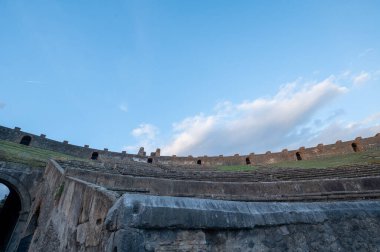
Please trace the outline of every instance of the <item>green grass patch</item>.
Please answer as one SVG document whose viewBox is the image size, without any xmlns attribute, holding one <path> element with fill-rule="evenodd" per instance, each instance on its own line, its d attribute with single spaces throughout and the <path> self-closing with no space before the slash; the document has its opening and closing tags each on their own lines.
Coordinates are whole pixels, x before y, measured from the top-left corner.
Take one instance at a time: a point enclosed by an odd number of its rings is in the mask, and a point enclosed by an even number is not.
<svg viewBox="0 0 380 252">
<path fill-rule="evenodd" d="M 10 162 L 20 163 L 28 165 L 35 167 L 45 167 L 47 162 L 49 159 L 64 160 L 74 160 L 89 161 L 85 159 L 82 159 L 67 155 L 61 153 L 29 146 L 27 146 L 7 141 L 0 140 L 0 160 Z"/>
<path fill-rule="evenodd" d="M 258 168 L 257 166 L 243 165 L 227 165 L 225 166 L 218 166 L 217 169 L 221 171 L 252 171 L 257 169 Z"/>
<path fill-rule="evenodd" d="M 64 188 L 65 184 L 63 182 L 56 190 L 54 197 L 55 200 L 58 201 L 59 201 L 60 198 L 64 190 Z"/>
</svg>

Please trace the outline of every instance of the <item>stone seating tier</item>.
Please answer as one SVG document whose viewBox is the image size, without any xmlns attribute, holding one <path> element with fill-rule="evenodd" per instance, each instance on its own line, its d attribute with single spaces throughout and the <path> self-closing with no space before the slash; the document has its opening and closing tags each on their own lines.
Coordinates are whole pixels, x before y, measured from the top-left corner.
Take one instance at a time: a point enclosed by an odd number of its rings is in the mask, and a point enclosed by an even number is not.
<svg viewBox="0 0 380 252">
<path fill-rule="evenodd" d="M 78 169 L 125 175 L 140 177 L 152 177 L 179 180 L 212 181 L 217 182 L 263 182 L 307 180 L 322 179 L 356 178 L 363 177 L 380 176 L 380 163 L 353 165 L 348 165 L 332 168 L 314 168 L 310 169 L 290 168 L 280 168 L 262 167 L 258 169 L 250 171 L 241 171 L 237 172 L 223 171 L 217 171 L 216 168 L 207 170 L 195 169 L 180 169 L 183 167 L 171 167 L 169 170 L 166 166 L 131 161 L 127 164 L 108 163 L 96 162 L 66 161 L 60 161 L 56 161 L 64 168 Z"/>
</svg>

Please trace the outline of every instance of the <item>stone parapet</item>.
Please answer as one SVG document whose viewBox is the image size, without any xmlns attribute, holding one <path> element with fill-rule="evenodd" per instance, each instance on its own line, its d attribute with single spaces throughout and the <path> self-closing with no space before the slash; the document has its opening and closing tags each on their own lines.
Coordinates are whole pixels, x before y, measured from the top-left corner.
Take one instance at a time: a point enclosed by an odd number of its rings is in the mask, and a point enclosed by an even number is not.
<svg viewBox="0 0 380 252">
<path fill-rule="evenodd" d="M 306 251 L 311 250 L 322 251 L 347 251 L 359 242 L 359 247 L 375 248 L 379 245 L 380 239 L 376 233 L 380 226 L 380 201 L 332 202 L 302 203 L 278 203 L 238 202 L 175 197 L 164 197 L 130 194 L 124 194 L 109 211 L 105 223 L 107 230 L 112 233 L 111 237 L 108 242 L 106 251 L 164 251 L 174 247 L 178 251 L 233 251 L 238 248 L 244 251 L 281 251 L 285 249 L 291 251 Z M 320 233 L 323 228 L 324 234 Z"/>
</svg>

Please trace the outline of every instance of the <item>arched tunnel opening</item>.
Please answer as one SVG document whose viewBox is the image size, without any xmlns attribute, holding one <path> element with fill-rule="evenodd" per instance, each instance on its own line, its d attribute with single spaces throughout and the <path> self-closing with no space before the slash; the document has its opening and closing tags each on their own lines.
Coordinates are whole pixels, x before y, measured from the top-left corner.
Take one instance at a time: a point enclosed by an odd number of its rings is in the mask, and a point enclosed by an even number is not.
<svg viewBox="0 0 380 252">
<path fill-rule="evenodd" d="M 29 136 L 23 136 L 20 142 L 20 144 L 28 146 L 30 145 L 32 138 Z"/>
<path fill-rule="evenodd" d="M 91 160 L 98 160 L 99 154 L 98 152 L 93 152 L 91 156 Z"/>
<path fill-rule="evenodd" d="M 358 145 L 356 143 L 352 143 L 351 146 L 354 152 L 358 152 L 359 148 L 358 150 Z"/>
<path fill-rule="evenodd" d="M 0 231 L 0 251 L 5 251 L 11 239 L 12 235 L 17 223 L 21 209 L 21 200 L 17 192 L 11 187 L 0 181 L 0 226 L 1 224 Z"/>
</svg>

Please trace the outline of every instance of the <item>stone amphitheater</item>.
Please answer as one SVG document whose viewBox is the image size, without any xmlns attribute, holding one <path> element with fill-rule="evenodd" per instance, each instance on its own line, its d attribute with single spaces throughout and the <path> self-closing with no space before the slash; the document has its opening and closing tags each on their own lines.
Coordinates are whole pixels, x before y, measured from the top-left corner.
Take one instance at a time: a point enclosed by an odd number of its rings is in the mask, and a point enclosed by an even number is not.
<svg viewBox="0 0 380 252">
<path fill-rule="evenodd" d="M 19 128 L 12 129 L 0 126 L 0 182 L 8 187 L 10 192 L 0 212 L 0 251 L 108 251 L 112 252 L 129 251 L 380 251 L 380 135 L 332 144 L 294 150 L 286 150 L 276 153 L 207 157 L 193 157 L 161 156 L 159 148 L 147 156 L 142 147 L 138 154 L 119 153 L 93 149 L 86 145 L 82 147 L 48 139 L 44 134 L 36 135 L 24 132 Z"/>
</svg>

